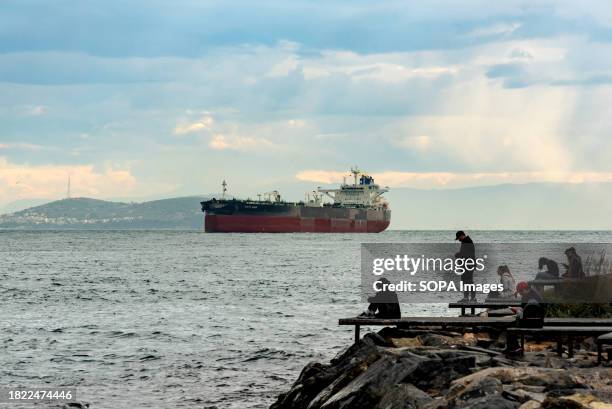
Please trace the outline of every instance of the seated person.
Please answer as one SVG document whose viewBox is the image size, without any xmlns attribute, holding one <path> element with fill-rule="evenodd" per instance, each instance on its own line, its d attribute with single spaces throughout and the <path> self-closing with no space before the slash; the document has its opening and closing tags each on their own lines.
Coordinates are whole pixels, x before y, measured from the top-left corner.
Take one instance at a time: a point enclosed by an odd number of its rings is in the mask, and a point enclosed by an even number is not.
<svg viewBox="0 0 612 409">
<path fill-rule="evenodd" d="M 585 278 L 585 275 L 581 258 L 577 253 L 575 247 L 570 247 L 565 251 L 566 257 L 567 255 L 568 264 L 564 264 L 567 271 L 563 276 L 565 278 L 576 279 L 580 279 Z"/>
<path fill-rule="evenodd" d="M 360 317 L 385 318 L 401 318 L 401 312 L 397 294 L 394 291 L 384 290 L 376 293 L 373 297 L 369 297 L 368 301 L 370 304 L 365 312 L 360 315 Z M 390 284 L 389 280 L 383 277 L 379 281 L 383 284 Z"/>
<path fill-rule="evenodd" d="M 502 265 L 498 267 L 497 273 L 500 277 L 500 282 L 503 286 L 503 290 L 500 292 L 491 292 L 488 297 L 489 299 L 506 298 L 515 298 L 515 292 L 516 282 L 507 265 Z"/>
<path fill-rule="evenodd" d="M 538 267 L 541 271 L 545 266 L 547 271 L 542 271 L 537 274 L 535 278 L 537 280 L 559 279 L 559 267 L 557 263 L 553 260 L 543 257 L 541 257 L 538 262 Z"/>
<path fill-rule="evenodd" d="M 519 321 L 529 319 L 539 319 L 543 320 L 544 316 L 544 309 L 542 297 L 538 291 L 530 287 L 525 281 L 517 283 L 517 289 L 516 294 L 520 295 L 521 299 L 521 308 L 513 308 L 517 314 Z"/>
<path fill-rule="evenodd" d="M 521 299 L 521 307 L 516 307 L 510 308 L 517 314 L 518 326 L 523 327 L 536 328 L 540 328 L 544 325 L 545 309 L 542 298 L 538 291 L 530 287 L 526 282 L 522 281 L 517 284 L 516 293 L 520 295 Z M 509 355 L 514 355 L 522 352 L 519 346 L 517 336 L 508 336 L 506 344 L 506 353 Z"/>
</svg>

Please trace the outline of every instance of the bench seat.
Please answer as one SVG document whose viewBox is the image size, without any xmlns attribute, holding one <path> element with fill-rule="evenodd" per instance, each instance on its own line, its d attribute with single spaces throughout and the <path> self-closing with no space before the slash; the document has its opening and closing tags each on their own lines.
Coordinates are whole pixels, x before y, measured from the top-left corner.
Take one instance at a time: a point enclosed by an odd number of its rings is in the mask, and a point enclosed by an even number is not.
<svg viewBox="0 0 612 409">
<path fill-rule="evenodd" d="M 525 339 L 525 335 L 531 335 L 543 337 L 554 337 L 557 341 L 557 351 L 558 355 L 562 355 L 562 342 L 565 337 L 568 342 L 568 354 L 571 358 L 574 354 L 574 337 L 600 336 L 612 332 L 612 326 L 552 326 L 548 324 L 548 320 L 545 320 L 545 327 L 537 328 L 511 327 L 507 329 L 508 335 L 515 334 L 521 337 L 521 349 L 524 350 Z"/>
<path fill-rule="evenodd" d="M 518 300 L 505 300 L 500 299 L 500 300 L 480 302 L 461 302 L 449 303 L 448 308 L 455 309 L 461 309 L 461 315 L 465 315 L 466 310 L 469 309 L 471 310 L 471 314 L 474 315 L 476 309 L 500 309 L 510 307 L 520 307 L 522 303 Z"/>
</svg>

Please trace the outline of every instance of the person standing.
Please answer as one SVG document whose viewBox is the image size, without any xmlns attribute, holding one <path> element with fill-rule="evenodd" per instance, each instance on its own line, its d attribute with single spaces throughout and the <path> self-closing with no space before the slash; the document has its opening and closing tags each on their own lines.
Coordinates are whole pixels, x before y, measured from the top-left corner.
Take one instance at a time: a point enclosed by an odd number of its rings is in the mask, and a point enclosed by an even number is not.
<svg viewBox="0 0 612 409">
<path fill-rule="evenodd" d="M 475 255 L 475 246 L 471 238 L 462 231 L 457 231 L 455 239 L 456 240 L 461 242 L 460 251 L 454 256 L 458 259 L 463 259 L 466 266 L 465 271 L 461 277 L 462 284 L 474 284 L 473 278 L 473 274 L 475 267 L 476 256 Z M 475 290 L 464 291 L 464 298 L 459 302 L 465 302 L 469 301 L 476 302 L 476 294 Z M 468 260 L 473 260 L 469 263 L 467 263 Z"/>
</svg>

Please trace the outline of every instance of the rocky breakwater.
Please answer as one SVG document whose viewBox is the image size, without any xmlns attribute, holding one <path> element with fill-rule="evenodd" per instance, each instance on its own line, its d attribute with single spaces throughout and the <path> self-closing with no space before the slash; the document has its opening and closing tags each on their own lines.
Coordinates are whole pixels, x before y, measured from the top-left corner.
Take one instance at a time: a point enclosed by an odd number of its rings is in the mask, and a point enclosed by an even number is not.
<svg viewBox="0 0 612 409">
<path fill-rule="evenodd" d="M 367 334 L 360 342 L 341 352 L 328 364 L 314 362 L 307 365 L 289 391 L 279 396 L 270 409 L 440 409 L 468 408 L 473 409 L 547 408 L 612 409 L 612 367 L 597 367 L 592 353 L 583 352 L 570 359 L 557 357 L 546 344 L 536 347 L 519 359 L 508 359 L 496 349 L 494 340 L 474 334 L 463 335 L 451 332 L 385 329 L 377 333 Z"/>
</svg>

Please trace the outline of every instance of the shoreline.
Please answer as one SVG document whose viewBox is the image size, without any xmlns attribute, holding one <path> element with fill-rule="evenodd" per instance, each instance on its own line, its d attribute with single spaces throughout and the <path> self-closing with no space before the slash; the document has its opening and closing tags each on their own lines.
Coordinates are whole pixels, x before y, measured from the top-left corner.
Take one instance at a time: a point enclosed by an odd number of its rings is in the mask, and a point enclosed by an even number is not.
<svg viewBox="0 0 612 409">
<path fill-rule="evenodd" d="M 310 362 L 302 370 L 294 384 L 271 405 L 269 409 L 391 409 L 518 408 L 522 409 L 553 408 L 612 409 L 612 366 L 608 362 L 598 367 L 592 341 L 587 338 L 580 344 L 583 348 L 572 357 L 558 357 L 551 342 L 527 343 L 524 356 L 509 359 L 499 349 L 504 340 L 502 334 L 492 329 L 465 333 L 427 328 L 419 329 L 400 329 L 387 327 L 377 332 L 368 333 L 358 342 L 344 349 L 328 363 Z"/>
</svg>

